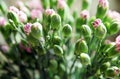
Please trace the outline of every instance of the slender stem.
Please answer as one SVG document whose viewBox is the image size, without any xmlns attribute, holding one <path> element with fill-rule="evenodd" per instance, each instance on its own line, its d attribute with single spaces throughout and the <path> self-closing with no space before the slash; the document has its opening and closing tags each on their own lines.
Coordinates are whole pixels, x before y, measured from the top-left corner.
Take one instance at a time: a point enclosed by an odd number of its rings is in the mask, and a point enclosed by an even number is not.
<svg viewBox="0 0 120 79">
<path fill-rule="evenodd" d="M 77 57 L 76 57 L 73 62 L 70 68 L 70 74 L 71 74 L 74 66 L 77 59 Z"/>
</svg>

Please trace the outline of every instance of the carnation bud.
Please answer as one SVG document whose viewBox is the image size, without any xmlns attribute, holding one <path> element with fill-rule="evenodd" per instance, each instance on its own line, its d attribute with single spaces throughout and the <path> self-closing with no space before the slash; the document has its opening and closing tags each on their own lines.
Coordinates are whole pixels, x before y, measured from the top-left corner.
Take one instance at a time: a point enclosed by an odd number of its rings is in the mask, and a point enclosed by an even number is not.
<svg viewBox="0 0 120 79">
<path fill-rule="evenodd" d="M 105 74 L 107 78 L 114 78 L 114 77 L 119 75 L 120 71 L 118 67 L 114 66 L 109 68 L 108 68 Z"/>
<path fill-rule="evenodd" d="M 88 51 L 88 47 L 86 41 L 82 40 L 84 39 L 80 39 L 76 42 L 75 47 L 75 51 L 74 52 L 76 56 L 77 54 L 77 56 L 81 54 L 82 53 L 87 53 Z"/>
<path fill-rule="evenodd" d="M 50 62 L 50 67 L 49 65 L 50 70 L 55 71 L 56 71 L 57 67 L 58 67 L 58 63 L 55 59 L 51 59 Z"/>
<path fill-rule="evenodd" d="M 20 11 L 19 12 L 19 18 L 20 22 L 26 22 L 27 20 L 27 16 L 24 12 Z"/>
<path fill-rule="evenodd" d="M 106 69 L 110 67 L 110 62 L 107 62 L 103 64 L 102 65 L 100 68 L 100 70 L 104 72 L 106 70 L 108 70 Z"/>
<path fill-rule="evenodd" d="M 39 40 L 42 35 L 42 25 L 39 23 L 37 22 L 33 24 L 31 28 L 31 34 L 34 38 Z"/>
<path fill-rule="evenodd" d="M 102 18 L 100 19 L 104 18 L 109 8 L 109 5 L 107 0 L 99 0 L 97 8 L 97 13 L 96 14 L 97 18 Z"/>
<path fill-rule="evenodd" d="M 27 23 L 24 27 L 24 29 L 23 29 L 26 34 L 29 35 L 31 31 L 31 28 L 32 24 L 31 23 Z"/>
<path fill-rule="evenodd" d="M 8 12 L 7 16 L 9 20 L 10 19 L 13 20 L 16 25 L 17 25 L 19 21 L 18 16 L 16 13 L 12 12 Z"/>
<path fill-rule="evenodd" d="M 57 74 L 56 76 L 55 74 L 54 79 L 60 79 L 60 78 Z"/>
<path fill-rule="evenodd" d="M 63 49 L 58 45 L 54 45 L 54 51 L 56 55 L 62 57 L 63 55 Z"/>
<path fill-rule="evenodd" d="M 90 0 L 82 0 L 82 10 L 87 9 L 88 9 L 90 4 Z"/>
<path fill-rule="evenodd" d="M 66 0 L 58 0 L 57 7 L 60 9 L 64 9 L 67 5 L 65 1 Z"/>
<path fill-rule="evenodd" d="M 61 41 L 62 41 L 60 37 L 55 35 L 53 38 L 53 43 L 57 45 L 60 45 Z"/>
<path fill-rule="evenodd" d="M 102 39 L 106 36 L 107 30 L 105 26 L 100 19 L 96 19 L 92 24 L 93 24 L 93 26 L 95 29 L 94 33 L 96 37 Z"/>
<path fill-rule="evenodd" d="M 60 28 L 61 24 L 61 17 L 57 14 L 53 14 L 51 17 L 51 28 L 54 30 L 58 30 Z"/>
<path fill-rule="evenodd" d="M 81 53 L 80 56 L 80 60 L 82 65 L 87 65 L 91 64 L 91 61 L 89 55 L 85 53 Z"/>
<path fill-rule="evenodd" d="M 118 33 L 120 29 L 120 23 L 116 22 L 113 22 L 111 25 L 109 31 L 111 36 L 112 35 Z"/>
<path fill-rule="evenodd" d="M 46 9 L 45 11 L 45 15 L 48 16 L 50 16 L 56 12 L 52 9 Z"/>
<path fill-rule="evenodd" d="M 72 31 L 72 27 L 68 24 L 64 25 L 64 26 L 62 30 L 63 36 L 65 37 L 69 37 L 71 35 Z"/>
<path fill-rule="evenodd" d="M 32 19 L 36 19 L 37 18 L 42 19 L 42 11 L 41 10 L 33 9 L 31 12 L 31 17 Z"/>
<path fill-rule="evenodd" d="M 0 26 L 5 26 L 6 24 L 7 23 L 5 18 L 4 17 L 0 17 Z"/>
<path fill-rule="evenodd" d="M 92 32 L 89 26 L 87 25 L 82 25 L 81 29 L 82 33 L 82 34 L 87 41 L 89 41 L 90 40 L 92 36 Z"/>
<path fill-rule="evenodd" d="M 118 52 L 120 52 L 120 35 L 118 36 L 117 37 L 115 42 L 116 44 L 116 48 L 114 49 Z"/>
<path fill-rule="evenodd" d="M 87 10 L 83 10 L 80 14 L 81 23 L 84 24 L 86 24 L 89 18 L 89 12 Z"/>
</svg>

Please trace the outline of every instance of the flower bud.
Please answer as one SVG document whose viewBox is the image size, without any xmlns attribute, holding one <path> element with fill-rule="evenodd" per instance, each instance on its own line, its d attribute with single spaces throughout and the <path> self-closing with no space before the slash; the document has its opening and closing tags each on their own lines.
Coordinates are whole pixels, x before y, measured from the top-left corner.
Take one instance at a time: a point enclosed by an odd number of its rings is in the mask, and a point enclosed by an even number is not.
<svg viewBox="0 0 120 79">
<path fill-rule="evenodd" d="M 113 66 L 113 67 L 108 68 L 105 74 L 107 78 L 114 78 L 114 77 L 119 75 L 120 71 L 118 67 Z"/>
<path fill-rule="evenodd" d="M 94 33 L 97 38 L 102 39 L 106 36 L 107 30 L 105 26 L 100 19 L 96 19 L 92 24 L 95 29 Z"/>
<path fill-rule="evenodd" d="M 120 35 L 118 36 L 117 37 L 115 42 L 116 44 L 116 49 L 114 49 L 118 52 L 120 52 Z"/>
<path fill-rule="evenodd" d="M 16 14 L 20 14 L 19 13 L 18 7 L 17 9 L 15 6 L 10 6 L 9 8 L 9 12 L 12 12 Z"/>
<path fill-rule="evenodd" d="M 83 10 L 80 14 L 81 23 L 84 24 L 86 24 L 89 18 L 89 12 L 87 10 Z"/>
<path fill-rule="evenodd" d="M 42 19 L 42 11 L 35 9 L 34 8 L 31 12 L 31 18 L 34 19 L 39 18 L 37 19 Z"/>
<path fill-rule="evenodd" d="M 54 79 L 60 79 L 60 78 L 57 74 L 56 76 L 55 74 Z"/>
<path fill-rule="evenodd" d="M 89 55 L 85 53 L 81 53 L 80 56 L 80 60 L 82 65 L 87 65 L 91 64 L 91 61 Z"/>
<path fill-rule="evenodd" d="M 12 12 L 8 12 L 7 16 L 9 20 L 10 19 L 13 20 L 16 25 L 17 25 L 19 21 L 18 16 L 16 13 Z"/>
<path fill-rule="evenodd" d="M 76 56 L 77 54 L 77 56 L 81 54 L 82 53 L 87 53 L 88 51 L 88 47 L 86 41 L 82 40 L 84 39 L 80 39 L 76 42 L 75 47 L 75 51 L 74 52 Z"/>
<path fill-rule="evenodd" d="M 90 4 L 90 0 L 82 0 L 82 10 L 87 9 L 88 9 Z"/>
<path fill-rule="evenodd" d="M 24 12 L 20 11 L 19 12 L 19 18 L 20 22 L 26 22 L 27 20 L 27 16 Z"/>
<path fill-rule="evenodd" d="M 56 12 L 52 9 L 46 9 L 45 11 L 45 15 L 48 16 L 50 16 Z"/>
<path fill-rule="evenodd" d="M 42 35 L 42 25 L 39 23 L 37 22 L 33 24 L 31 28 L 31 34 L 34 38 L 39 40 Z"/>
<path fill-rule="evenodd" d="M 58 63 L 55 59 L 51 59 L 50 62 L 50 67 L 49 65 L 50 70 L 55 71 L 56 71 L 57 67 L 58 67 Z"/>
<path fill-rule="evenodd" d="M 31 31 L 31 28 L 32 24 L 31 23 L 27 23 L 24 27 L 24 29 L 23 29 L 26 34 L 29 35 Z"/>
<path fill-rule="evenodd" d="M 55 54 L 58 56 L 62 57 L 63 55 L 63 49 L 58 45 L 54 45 L 54 48 L 53 49 Z"/>
<path fill-rule="evenodd" d="M 53 43 L 57 45 L 60 45 L 61 41 L 62 41 L 60 37 L 55 35 L 53 38 Z"/>
<path fill-rule="evenodd" d="M 106 70 L 108 70 L 106 69 L 110 67 L 110 62 L 107 62 L 103 64 L 102 65 L 100 68 L 100 70 L 104 72 Z"/>
<path fill-rule="evenodd" d="M 102 18 L 100 19 L 104 18 L 109 8 L 109 5 L 107 0 L 99 0 L 97 8 L 97 13 L 96 14 L 97 18 Z"/>
<path fill-rule="evenodd" d="M 69 37 L 71 35 L 72 31 L 72 27 L 68 24 L 64 25 L 64 26 L 62 30 L 63 36 L 65 37 Z"/>
<path fill-rule="evenodd" d="M 113 22 L 111 25 L 109 31 L 111 36 L 112 35 L 118 33 L 120 29 L 120 23 L 116 22 Z"/>
<path fill-rule="evenodd" d="M 6 24 L 7 23 L 5 18 L 4 17 L 0 17 L 0 26 L 5 26 Z"/>
<path fill-rule="evenodd" d="M 82 33 L 82 34 L 87 42 L 88 41 L 90 40 L 92 36 L 92 32 L 89 26 L 87 25 L 82 25 L 81 29 Z"/>
<path fill-rule="evenodd" d="M 54 30 L 58 30 L 60 28 L 61 24 L 61 17 L 57 14 L 53 14 L 51 17 L 51 28 Z"/>
<path fill-rule="evenodd" d="M 57 7 L 60 9 L 64 9 L 67 5 L 65 1 L 66 0 L 58 0 Z"/>
</svg>

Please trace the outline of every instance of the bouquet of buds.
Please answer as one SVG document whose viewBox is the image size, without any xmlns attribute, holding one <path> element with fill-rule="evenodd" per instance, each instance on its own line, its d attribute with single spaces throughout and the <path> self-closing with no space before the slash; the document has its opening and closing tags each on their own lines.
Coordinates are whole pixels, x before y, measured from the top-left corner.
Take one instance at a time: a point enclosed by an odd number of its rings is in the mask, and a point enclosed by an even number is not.
<svg viewBox="0 0 120 79">
<path fill-rule="evenodd" d="M 118 12 L 109 10 L 109 4 L 107 0 L 98 0 L 97 11 L 95 16 L 90 16 L 88 10 L 90 6 L 91 0 L 82 0 L 82 5 L 80 17 L 76 11 L 72 13 L 70 12 L 72 4 L 75 0 L 32 0 L 25 3 L 16 0 L 16 6 L 8 6 L 1 0 L 0 1 L 0 31 L 6 43 L 0 43 L 0 79 L 120 79 L 120 35 L 114 40 L 110 40 L 109 37 L 113 37 L 119 32 L 120 28 L 120 15 Z"/>
</svg>

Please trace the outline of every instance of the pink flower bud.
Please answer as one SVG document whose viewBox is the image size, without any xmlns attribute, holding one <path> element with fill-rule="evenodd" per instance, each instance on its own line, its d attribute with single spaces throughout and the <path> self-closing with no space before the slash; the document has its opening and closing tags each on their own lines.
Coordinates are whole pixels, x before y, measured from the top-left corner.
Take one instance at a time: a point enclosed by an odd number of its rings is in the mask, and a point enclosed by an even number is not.
<svg viewBox="0 0 120 79">
<path fill-rule="evenodd" d="M 87 10 L 83 10 L 80 14 L 80 16 L 84 19 L 90 18 L 89 17 L 89 12 Z"/>
<path fill-rule="evenodd" d="M 2 26 L 6 25 L 6 19 L 4 17 L 0 17 L 0 26 Z"/>
<path fill-rule="evenodd" d="M 32 24 L 31 23 L 27 23 L 24 27 L 24 31 L 28 36 L 31 31 L 31 28 Z"/>
<path fill-rule="evenodd" d="M 10 12 L 15 12 L 13 13 L 19 14 L 19 10 L 14 6 L 10 6 L 9 9 Z"/>
<path fill-rule="evenodd" d="M 49 16 L 50 16 L 56 12 L 52 9 L 46 9 L 45 12 L 46 15 Z"/>
<path fill-rule="evenodd" d="M 98 5 L 104 8 L 105 8 L 109 7 L 108 0 L 99 0 L 99 1 Z"/>
<path fill-rule="evenodd" d="M 120 34 L 116 39 L 115 44 L 116 42 L 116 51 L 120 52 Z"/>
<path fill-rule="evenodd" d="M 118 22 L 120 22 L 120 13 L 117 13 L 119 12 L 109 10 L 107 16 L 112 19 Z"/>
<path fill-rule="evenodd" d="M 27 16 L 23 11 L 19 11 L 19 20 L 22 22 L 26 22 L 27 20 Z"/>
<path fill-rule="evenodd" d="M 97 28 L 101 23 L 101 19 L 96 19 L 92 24 L 94 28 Z"/>
<path fill-rule="evenodd" d="M 33 19 L 38 18 L 42 18 L 42 11 L 37 9 L 33 9 L 31 12 L 31 18 Z"/>
<path fill-rule="evenodd" d="M 60 9 L 64 9 L 65 8 L 67 4 L 66 4 L 65 0 L 58 0 L 57 7 Z"/>
</svg>

